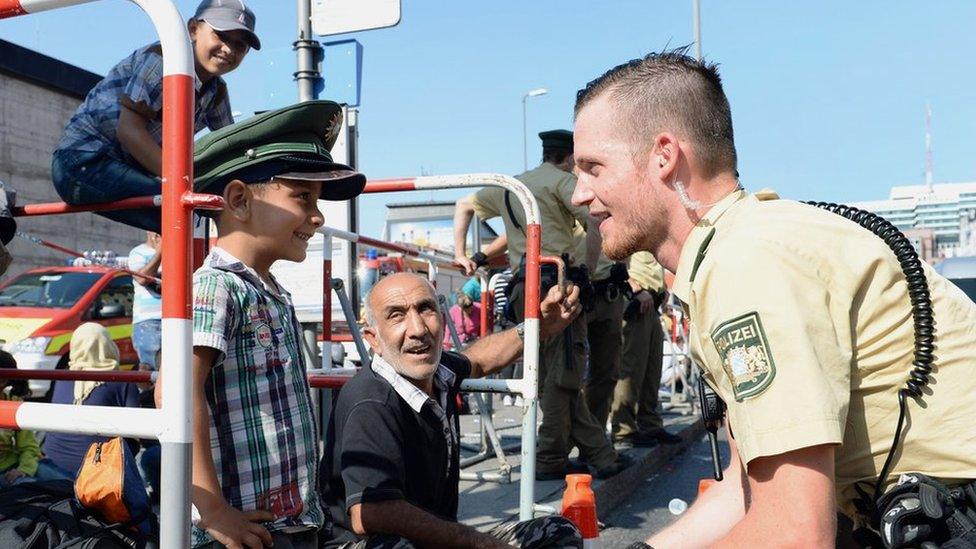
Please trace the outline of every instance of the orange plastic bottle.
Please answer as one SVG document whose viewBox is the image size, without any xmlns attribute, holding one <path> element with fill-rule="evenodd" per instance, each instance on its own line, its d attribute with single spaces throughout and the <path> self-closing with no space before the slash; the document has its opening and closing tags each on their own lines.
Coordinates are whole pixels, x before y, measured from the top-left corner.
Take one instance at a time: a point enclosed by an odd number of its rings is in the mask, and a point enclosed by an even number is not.
<svg viewBox="0 0 976 549">
<path fill-rule="evenodd" d="M 567 486 L 564 492 L 561 513 L 564 517 L 572 521 L 579 529 L 584 540 L 584 547 L 588 549 L 599 547 L 599 531 L 594 493 L 591 487 L 592 477 L 587 474 L 571 474 L 566 476 L 566 482 Z"/>
</svg>

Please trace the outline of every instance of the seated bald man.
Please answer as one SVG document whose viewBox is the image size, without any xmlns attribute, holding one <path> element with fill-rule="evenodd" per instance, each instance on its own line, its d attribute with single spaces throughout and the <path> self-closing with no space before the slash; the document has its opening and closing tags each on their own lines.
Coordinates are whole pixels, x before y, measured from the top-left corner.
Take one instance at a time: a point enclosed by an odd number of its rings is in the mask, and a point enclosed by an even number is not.
<svg viewBox="0 0 976 549">
<path fill-rule="evenodd" d="M 430 547 L 511 547 L 512 543 L 523 548 L 582 547 L 582 540 L 575 526 L 563 517 L 553 516 L 512 524 L 485 534 L 457 522 L 460 435 L 456 397 L 460 383 L 466 378 L 486 376 L 505 367 L 521 355 L 523 347 L 521 326 L 480 339 L 460 354 L 442 350 L 443 319 L 434 290 L 425 278 L 409 273 L 398 273 L 380 280 L 367 296 L 365 337 L 374 352 L 371 367 L 364 368 L 339 392 L 330 421 L 320 474 L 322 497 L 332 516 L 332 529 L 323 546 L 344 549 Z M 572 286 L 566 293 L 554 286 L 541 304 L 540 337 L 561 332 L 579 313 L 578 289 Z"/>
</svg>

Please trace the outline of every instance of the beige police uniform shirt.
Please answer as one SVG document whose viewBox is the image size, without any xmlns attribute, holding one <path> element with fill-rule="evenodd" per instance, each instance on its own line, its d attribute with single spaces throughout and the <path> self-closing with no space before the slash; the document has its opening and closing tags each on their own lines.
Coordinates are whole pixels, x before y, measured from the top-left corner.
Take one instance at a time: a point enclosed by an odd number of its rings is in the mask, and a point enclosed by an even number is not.
<svg viewBox="0 0 976 549">
<path fill-rule="evenodd" d="M 516 177 L 532 192 L 538 204 L 541 224 L 541 255 L 559 256 L 564 253 L 570 254 L 570 259 L 577 264 L 584 262 L 586 257 L 578 256 L 578 235 L 575 230 L 577 224 L 587 225 L 588 213 L 586 207 L 572 206 L 571 198 L 576 184 L 575 176 L 559 169 L 549 163 L 545 163 Z M 483 220 L 502 217 L 508 239 L 509 262 L 514 272 L 518 269 L 525 250 L 525 216 L 520 203 L 514 195 L 510 196 L 509 202 L 521 230 L 513 224 L 505 203 L 505 190 L 498 187 L 485 187 L 467 198 L 473 204 L 476 214 Z"/>
<path fill-rule="evenodd" d="M 673 290 L 690 315 L 692 354 L 705 371 L 705 379 L 728 404 L 728 420 L 743 463 L 815 445 L 837 443 L 835 458 L 838 507 L 853 516 L 856 481 L 875 482 L 894 437 L 898 411 L 897 391 L 903 387 L 912 366 L 914 334 L 906 280 L 892 252 L 880 238 L 839 215 L 762 192 L 752 195 L 740 190 L 717 202 L 691 232 L 681 252 Z M 973 425 L 976 389 L 976 306 L 957 288 L 923 263 L 932 296 L 936 327 L 936 360 L 932 380 L 921 403 L 909 400 L 908 429 L 887 481 L 889 486 L 904 472 L 920 472 L 946 480 L 976 478 L 976 429 Z"/>
<path fill-rule="evenodd" d="M 628 275 L 632 279 L 643 289 L 653 293 L 661 291 L 665 287 L 663 267 L 656 260 L 650 252 L 640 251 L 631 255 L 628 264 Z"/>
</svg>

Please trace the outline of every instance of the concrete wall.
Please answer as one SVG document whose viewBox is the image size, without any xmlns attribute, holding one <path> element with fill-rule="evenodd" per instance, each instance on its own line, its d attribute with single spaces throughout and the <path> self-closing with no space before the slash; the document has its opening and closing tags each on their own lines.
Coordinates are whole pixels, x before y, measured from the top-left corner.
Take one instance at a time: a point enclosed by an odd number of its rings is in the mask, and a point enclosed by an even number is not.
<svg viewBox="0 0 976 549">
<path fill-rule="evenodd" d="M 32 203 L 61 201 L 51 182 L 51 155 L 70 117 L 81 102 L 78 98 L 0 71 L 0 180 L 17 190 L 17 205 Z M 127 255 L 130 249 L 145 239 L 145 232 L 89 213 L 62 215 L 25 218 L 18 218 L 18 230 L 75 250 L 108 249 Z M 15 237 L 8 247 L 15 260 L 1 281 L 31 268 L 63 264 L 66 255 Z"/>
</svg>

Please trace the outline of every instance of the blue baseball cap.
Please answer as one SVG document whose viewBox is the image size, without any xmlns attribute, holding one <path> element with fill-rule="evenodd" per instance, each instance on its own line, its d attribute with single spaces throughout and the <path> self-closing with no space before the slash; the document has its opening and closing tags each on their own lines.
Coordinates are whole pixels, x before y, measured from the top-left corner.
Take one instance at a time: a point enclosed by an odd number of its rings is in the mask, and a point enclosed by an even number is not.
<svg viewBox="0 0 976 549">
<path fill-rule="evenodd" d="M 261 46 L 260 41 L 255 32 L 256 19 L 254 13 L 244 4 L 243 0 L 203 0 L 198 6 L 193 19 L 205 21 L 216 31 L 229 31 L 240 30 L 245 31 L 249 45 L 256 50 L 260 50 Z"/>
</svg>

